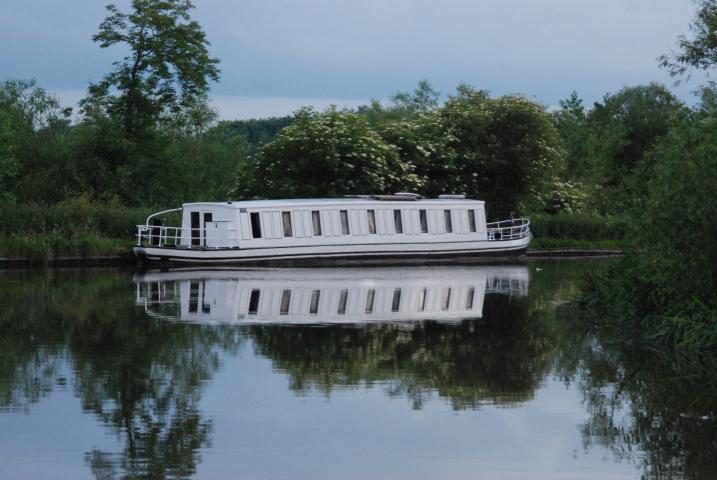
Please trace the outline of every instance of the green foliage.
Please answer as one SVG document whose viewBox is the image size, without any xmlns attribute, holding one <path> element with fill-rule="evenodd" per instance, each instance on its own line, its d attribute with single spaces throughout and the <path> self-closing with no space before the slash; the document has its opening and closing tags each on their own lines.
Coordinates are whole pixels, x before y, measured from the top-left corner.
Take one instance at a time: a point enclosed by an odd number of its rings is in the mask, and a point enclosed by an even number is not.
<svg viewBox="0 0 717 480">
<path fill-rule="evenodd" d="M 111 115 L 123 120 L 126 133 L 131 138 L 140 140 L 162 115 L 174 115 L 191 108 L 199 102 L 205 102 L 210 80 L 217 81 L 219 77 L 218 60 L 208 54 L 206 37 L 199 24 L 191 19 L 190 11 L 194 8 L 190 0 L 132 0 L 132 13 L 123 13 L 114 5 L 107 5 L 109 16 L 99 25 L 99 32 L 92 38 L 102 49 L 117 45 L 129 50 L 128 55 L 114 64 L 114 70 L 106 75 L 99 83 L 91 85 L 88 98 L 83 101 L 85 112 L 99 104 Z"/>
<path fill-rule="evenodd" d="M 591 154 L 588 142 L 589 135 L 588 122 L 588 116 L 590 112 L 586 110 L 577 92 L 573 91 L 567 99 L 560 101 L 560 109 L 552 113 L 553 120 L 562 140 L 566 152 L 565 171 L 565 177 L 573 180 L 582 179 L 591 167 L 590 162 Z"/>
<path fill-rule="evenodd" d="M 397 149 L 401 162 L 409 168 L 415 175 L 415 179 L 404 183 L 400 186 L 400 190 L 416 191 L 426 196 L 436 196 L 443 193 L 452 192 L 461 193 L 455 185 L 455 179 L 457 168 L 457 154 L 453 145 L 458 141 L 448 128 L 442 116 L 435 112 L 417 114 L 410 119 L 394 120 L 389 120 L 376 125 L 375 130 L 388 144 L 392 145 Z"/>
<path fill-rule="evenodd" d="M 79 233 L 91 232 L 111 238 L 132 239 L 136 232 L 136 225 L 144 223 L 147 216 L 152 213 L 152 209 L 132 209 L 116 204 L 98 204 L 85 197 L 81 197 L 51 205 L 24 204 L 0 206 L 0 233 L 7 235 L 19 234 L 29 236 L 54 232 L 67 236 Z"/>
<path fill-rule="evenodd" d="M 553 172 L 562 168 L 564 157 L 558 134 L 550 116 L 542 106 L 518 96 L 505 96 L 492 100 L 486 92 L 463 85 L 458 88 L 458 93 L 447 101 L 441 112 L 448 127 L 456 138 L 457 165 L 454 190 L 485 201 L 493 217 L 504 216 L 515 210 L 524 211 L 540 211 L 547 183 Z"/>
<path fill-rule="evenodd" d="M 408 113 L 429 112 L 434 110 L 438 107 L 441 94 L 433 88 L 428 80 L 420 80 L 416 88 L 412 93 L 406 92 L 399 92 L 392 96 L 391 100 L 396 110 L 401 110 Z"/>
<path fill-rule="evenodd" d="M 587 170 L 587 180 L 600 186 L 597 192 L 596 204 L 606 213 L 618 213 L 634 205 L 636 200 L 646 193 L 644 187 L 649 176 L 653 160 L 649 154 L 652 148 L 675 126 L 681 122 L 686 112 L 684 105 L 662 85 L 653 83 L 647 86 L 627 87 L 616 94 L 606 95 L 601 103 L 596 103 L 588 117 L 589 143 L 592 154 L 592 168 Z"/>
<path fill-rule="evenodd" d="M 308 110 L 298 111 L 292 125 L 281 131 L 273 141 L 263 147 L 246 170 L 241 172 L 236 193 L 252 196 L 305 196 L 413 191 L 430 197 L 444 193 L 460 193 L 486 200 L 494 217 L 507 215 L 512 211 L 578 211 L 582 209 L 583 196 L 576 184 L 560 182 L 554 171 L 562 167 L 563 155 L 556 129 L 543 107 L 521 97 L 509 96 L 493 99 L 488 94 L 465 86 L 441 108 L 437 107 L 438 95 L 427 82 L 421 82 L 413 94 L 397 94 L 393 106 L 385 107 L 376 101 L 354 113 L 329 110 L 321 114 Z"/>
<path fill-rule="evenodd" d="M 398 186 L 414 185 L 417 180 L 408 167 L 400 161 L 396 148 L 386 143 L 371 129 L 364 117 L 330 108 L 322 114 L 306 108 L 295 113 L 294 123 L 280 132 L 272 142 L 262 147 L 254 159 L 251 168 L 241 173 L 235 193 L 244 196 L 275 197 L 297 197 L 338 196 L 346 194 L 366 194 L 393 190 Z"/>
<path fill-rule="evenodd" d="M 293 121 L 293 116 L 286 116 L 284 117 L 278 117 L 262 119 L 252 119 L 220 122 L 219 127 L 226 133 L 227 137 L 233 137 L 238 136 L 247 142 L 250 148 L 250 154 L 256 154 L 261 146 L 272 141 L 278 132 L 282 129 L 290 125 Z"/>
<path fill-rule="evenodd" d="M 713 340 L 717 339 L 717 301 L 714 293 L 717 286 L 717 248 L 714 239 L 717 234 L 717 227 L 713 220 L 717 214 L 717 196 L 713 195 L 717 179 L 717 121 L 696 119 L 668 133 L 655 149 L 653 173 L 647 187 L 648 191 L 642 210 L 634 212 L 630 219 L 638 246 L 642 251 L 639 256 L 629 257 L 604 274 L 590 280 L 583 302 L 606 318 L 622 319 L 639 328 L 641 333 L 683 348 L 714 348 Z"/>
<path fill-rule="evenodd" d="M 536 239 L 544 238 L 570 240 L 587 240 L 591 241 L 606 240 L 625 240 L 628 235 L 627 220 L 623 217 L 602 217 L 584 214 L 562 214 L 558 215 L 536 215 L 531 218 L 531 231 Z"/>
<path fill-rule="evenodd" d="M 659 60 L 661 66 L 666 68 L 672 76 L 682 75 L 692 69 L 707 71 L 714 67 L 717 62 L 717 0 L 698 0 L 698 9 L 696 17 L 690 27 L 692 39 L 682 35 L 678 39 L 678 50 L 661 56 Z"/>
<path fill-rule="evenodd" d="M 6 80 L 0 84 L 0 201 L 16 201 L 20 202 L 35 201 L 56 201 L 77 190 L 78 183 L 73 170 L 74 163 L 69 146 L 68 138 L 70 109 L 62 109 L 57 100 L 31 80 Z"/>
</svg>

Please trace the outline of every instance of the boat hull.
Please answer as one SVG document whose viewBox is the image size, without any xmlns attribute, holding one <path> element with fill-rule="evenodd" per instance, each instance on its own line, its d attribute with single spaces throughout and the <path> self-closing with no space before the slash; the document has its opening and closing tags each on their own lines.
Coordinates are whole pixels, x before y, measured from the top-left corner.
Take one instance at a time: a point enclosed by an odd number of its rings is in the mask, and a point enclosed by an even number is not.
<svg viewBox="0 0 717 480">
<path fill-rule="evenodd" d="M 530 236 L 521 239 L 505 240 L 450 242 L 374 244 L 366 245 L 300 246 L 272 248 L 223 249 L 219 248 L 186 248 L 139 246 L 133 248 L 134 253 L 141 262 L 149 264 L 206 265 L 345 265 L 357 264 L 364 265 L 370 264 L 385 265 L 397 264 L 455 262 L 475 262 L 482 263 L 517 258 L 524 254 L 530 240 Z"/>
</svg>

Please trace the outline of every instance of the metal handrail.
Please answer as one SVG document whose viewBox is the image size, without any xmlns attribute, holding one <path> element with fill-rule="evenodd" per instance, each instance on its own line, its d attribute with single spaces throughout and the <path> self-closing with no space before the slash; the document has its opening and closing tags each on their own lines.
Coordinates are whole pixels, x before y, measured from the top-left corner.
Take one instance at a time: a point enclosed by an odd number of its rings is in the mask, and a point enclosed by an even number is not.
<svg viewBox="0 0 717 480">
<path fill-rule="evenodd" d="M 215 240 L 219 238 L 215 230 L 203 228 L 187 228 L 156 225 L 137 225 L 137 245 L 144 246 L 167 247 L 176 247 L 182 245 L 183 239 L 187 247 L 205 246 L 203 245 L 192 245 L 192 231 L 200 232 L 198 236 L 193 238 L 198 240 L 202 243 Z"/>
<path fill-rule="evenodd" d="M 486 224 L 488 240 L 513 240 L 525 238 L 530 234 L 530 220 L 527 218 L 518 218 L 495 222 L 491 222 Z"/>
</svg>

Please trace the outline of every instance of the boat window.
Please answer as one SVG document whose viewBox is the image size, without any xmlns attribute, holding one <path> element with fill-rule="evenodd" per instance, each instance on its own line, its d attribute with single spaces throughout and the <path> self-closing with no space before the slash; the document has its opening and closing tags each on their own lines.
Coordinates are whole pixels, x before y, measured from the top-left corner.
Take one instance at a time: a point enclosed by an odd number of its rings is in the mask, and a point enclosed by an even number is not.
<svg viewBox="0 0 717 480">
<path fill-rule="evenodd" d="M 392 304 L 392 312 L 397 312 L 400 310 L 401 292 L 401 288 L 396 288 L 393 293 Z"/>
<path fill-rule="evenodd" d="M 368 210 L 367 212 L 368 230 L 369 234 L 376 234 L 376 230 L 375 211 L 373 210 Z"/>
<path fill-rule="evenodd" d="M 313 290 L 310 303 L 310 308 L 309 313 L 312 314 L 316 314 L 318 313 L 318 309 L 320 296 L 320 290 L 316 289 L 317 290 Z"/>
<path fill-rule="evenodd" d="M 445 229 L 446 233 L 452 233 L 452 226 L 451 211 L 447 209 L 445 211 L 444 209 Z"/>
<path fill-rule="evenodd" d="M 397 209 L 393 211 L 394 221 L 395 231 L 398 235 L 399 234 L 403 233 L 402 221 L 401 210 Z"/>
<path fill-rule="evenodd" d="M 283 211 L 285 212 L 282 212 L 282 220 L 284 235 L 286 237 L 292 237 L 293 232 L 292 231 L 291 212 L 287 211 Z"/>
<path fill-rule="evenodd" d="M 446 288 L 448 289 L 444 289 L 443 295 L 442 310 L 445 310 L 444 311 L 449 309 L 451 294 L 451 288 Z"/>
<path fill-rule="evenodd" d="M 470 287 L 467 294 L 466 305 L 466 309 L 469 310 L 473 308 L 475 292 L 475 287 Z"/>
<path fill-rule="evenodd" d="M 262 238 L 261 227 L 260 216 L 259 212 L 250 212 L 251 227 L 252 233 L 253 238 Z"/>
<path fill-rule="evenodd" d="M 286 315 L 289 313 L 289 309 L 291 296 L 291 290 L 282 290 L 281 302 L 280 307 L 280 314 L 282 315 Z"/>
<path fill-rule="evenodd" d="M 315 209 L 312 213 L 313 235 L 316 236 L 322 236 L 321 221 L 320 212 L 316 210 Z"/>
<path fill-rule="evenodd" d="M 475 211 L 474 209 L 470 209 L 466 212 L 468 212 L 468 220 L 470 231 L 471 232 L 476 232 L 476 228 Z"/>
<path fill-rule="evenodd" d="M 424 287 L 421 291 L 419 296 L 418 299 L 418 310 L 421 312 L 425 311 L 427 295 L 427 288 Z"/>
<path fill-rule="evenodd" d="M 339 303 L 338 305 L 337 314 L 345 314 L 346 312 L 347 301 L 348 293 L 348 289 L 342 289 L 340 293 Z"/>
<path fill-rule="evenodd" d="M 340 210 L 340 215 L 341 231 L 342 235 L 348 235 L 350 234 L 349 227 L 348 214 L 347 210 Z"/>
<path fill-rule="evenodd" d="M 190 286 L 189 305 L 188 309 L 190 313 L 195 313 L 198 311 L 199 295 L 199 282 L 190 282 Z"/>
<path fill-rule="evenodd" d="M 424 233 L 428 233 L 428 227 L 427 214 L 425 209 L 421 209 L 420 211 L 419 209 L 419 215 L 421 232 Z"/>
<path fill-rule="evenodd" d="M 248 311 L 248 314 L 257 315 L 258 311 L 260 296 L 260 289 L 252 289 L 250 296 Z"/>
<path fill-rule="evenodd" d="M 375 289 L 369 289 L 367 293 L 365 312 L 366 314 L 370 314 L 373 313 L 375 296 Z"/>
<path fill-rule="evenodd" d="M 206 286 L 204 280 L 202 283 L 202 312 L 205 313 L 211 313 L 211 308 L 210 304 L 207 303 L 205 298 Z"/>
</svg>

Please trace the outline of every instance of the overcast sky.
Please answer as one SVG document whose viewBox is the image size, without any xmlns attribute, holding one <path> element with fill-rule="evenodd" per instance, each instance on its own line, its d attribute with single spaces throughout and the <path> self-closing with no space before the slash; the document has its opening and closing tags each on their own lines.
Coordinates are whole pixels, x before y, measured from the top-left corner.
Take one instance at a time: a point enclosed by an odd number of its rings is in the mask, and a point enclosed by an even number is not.
<svg viewBox="0 0 717 480">
<path fill-rule="evenodd" d="M 671 85 L 673 80 L 657 65 L 656 58 L 674 47 L 677 36 L 686 33 L 696 10 L 692 0 L 247 0 L 195 0 L 194 18 L 204 27 L 211 45 L 210 52 L 221 60 L 222 79 L 212 87 L 211 100 L 224 119 L 264 117 L 287 114 L 304 104 L 322 108 L 330 104 L 353 106 L 375 99 L 387 99 L 398 90 L 411 90 L 420 79 L 428 79 L 437 90 L 449 95 L 461 81 L 496 94 L 520 93 L 551 107 L 575 89 L 588 103 L 625 86 L 656 81 Z M 3 0 L 0 21 L 0 78 L 35 78 L 43 87 L 59 96 L 66 105 L 73 105 L 86 91 L 89 82 L 98 80 L 122 54 L 118 49 L 101 49 L 90 40 L 105 15 L 106 0 Z M 695 78 L 675 91 L 682 98 L 692 104 L 691 92 L 701 83 Z M 113 2 L 126 9 L 129 0 Z"/>
</svg>

